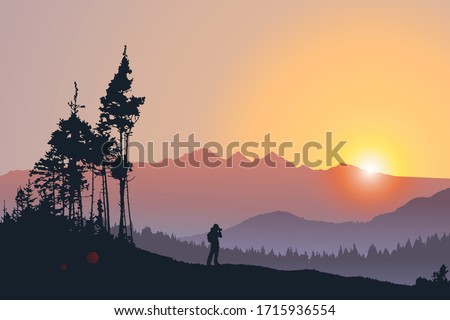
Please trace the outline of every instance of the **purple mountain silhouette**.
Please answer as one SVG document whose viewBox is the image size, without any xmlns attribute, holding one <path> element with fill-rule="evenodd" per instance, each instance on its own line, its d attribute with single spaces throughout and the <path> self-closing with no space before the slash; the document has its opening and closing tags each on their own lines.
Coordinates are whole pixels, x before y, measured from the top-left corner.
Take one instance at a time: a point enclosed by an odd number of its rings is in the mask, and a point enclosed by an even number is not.
<svg viewBox="0 0 450 320">
<path fill-rule="evenodd" d="M 381 215 L 368 222 L 362 223 L 349 222 L 343 223 L 332 223 L 307 220 L 287 212 L 275 212 L 259 215 L 246 220 L 235 226 L 224 230 L 221 245 L 230 248 L 237 246 L 242 249 L 254 248 L 258 249 L 263 246 L 267 250 L 284 253 L 288 247 L 296 248 L 301 252 L 305 251 L 309 253 L 313 251 L 319 252 L 338 253 L 340 246 L 350 248 L 355 244 L 361 253 L 366 253 L 370 245 L 374 244 L 380 249 L 386 248 L 390 250 L 396 248 L 397 244 L 405 244 L 408 239 L 414 240 L 420 236 L 424 239 L 436 233 L 440 235 L 450 232 L 450 189 L 446 189 L 428 198 L 415 198 L 393 212 Z M 206 238 L 206 234 L 183 238 L 200 244 Z"/>
</svg>

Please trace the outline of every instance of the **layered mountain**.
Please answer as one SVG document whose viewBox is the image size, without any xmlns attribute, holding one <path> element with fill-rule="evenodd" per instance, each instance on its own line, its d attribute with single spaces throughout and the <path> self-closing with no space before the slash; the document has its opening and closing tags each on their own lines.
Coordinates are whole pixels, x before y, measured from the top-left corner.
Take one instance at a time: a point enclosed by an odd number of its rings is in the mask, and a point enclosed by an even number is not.
<svg viewBox="0 0 450 320">
<path fill-rule="evenodd" d="M 154 229 L 183 236 L 206 232 L 212 224 L 217 223 L 224 227 L 229 227 L 263 212 L 285 211 L 309 220 L 334 222 L 353 221 L 368 221 L 383 212 L 391 212 L 411 199 L 420 196 L 429 196 L 450 186 L 450 179 L 399 177 L 375 173 L 370 173 L 353 166 L 339 166 L 324 170 L 312 170 L 304 166 L 296 167 L 278 155 L 271 153 L 254 165 L 240 153 L 236 153 L 228 159 L 216 156 L 203 148 L 177 159 L 185 163 L 185 167 L 179 167 L 180 161 L 168 159 L 165 166 L 156 167 L 145 164 L 135 164 L 131 174 L 130 193 L 134 226 L 139 229 L 149 225 Z M 7 207 L 12 208 L 15 191 L 19 185 L 24 185 L 27 179 L 27 171 L 14 171 L 0 177 L 0 200 L 6 199 Z M 110 195 L 113 223 L 118 221 L 118 182 L 109 178 Z M 205 157 L 211 162 L 215 162 L 215 167 L 205 166 Z M 98 178 L 95 187 L 97 196 L 101 184 Z M 87 196 L 84 201 L 90 201 Z"/>
<path fill-rule="evenodd" d="M 361 253 L 366 253 L 371 244 L 375 244 L 378 249 L 394 250 L 399 242 L 402 246 L 410 239 L 412 243 L 420 236 L 423 240 L 435 234 L 441 235 L 450 232 L 450 189 L 446 189 L 428 198 L 415 198 L 393 212 L 378 216 L 368 222 L 358 223 L 353 222 L 339 223 L 322 222 L 307 220 L 287 212 L 275 212 L 259 215 L 246 220 L 235 226 L 224 230 L 221 245 L 230 248 L 238 247 L 242 249 L 259 248 L 263 246 L 267 250 L 284 253 L 290 247 L 295 248 L 300 252 L 318 252 L 337 253 L 342 248 L 351 248 L 355 244 Z M 199 244 L 206 239 L 205 233 L 196 236 L 183 238 L 187 240 L 191 240 Z"/>
</svg>

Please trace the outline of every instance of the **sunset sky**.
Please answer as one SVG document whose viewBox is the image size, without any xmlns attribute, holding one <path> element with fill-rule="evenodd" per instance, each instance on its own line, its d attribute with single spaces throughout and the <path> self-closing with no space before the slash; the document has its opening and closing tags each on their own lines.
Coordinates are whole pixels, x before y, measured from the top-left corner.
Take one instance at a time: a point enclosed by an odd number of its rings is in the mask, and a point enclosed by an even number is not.
<svg viewBox="0 0 450 320">
<path fill-rule="evenodd" d="M 332 131 L 335 139 L 348 141 L 341 153 L 346 162 L 389 174 L 407 176 L 450 177 L 450 19 L 450 1 L 383 0 L 371 1 L 352 0 L 332 1 L 113 1 L 2 1 L 0 10 L 0 36 L 2 43 L 0 65 L 1 145 L 3 158 L 0 164 L 0 175 L 12 169 L 30 168 L 47 149 L 47 142 L 59 119 L 69 114 L 67 103 L 73 96 L 73 80 L 79 82 L 79 102 L 87 106 L 80 114 L 93 123 L 97 120 L 99 102 L 120 62 L 123 45 L 127 43 L 134 79 L 134 94 L 148 97 L 133 137 L 133 141 L 170 141 L 178 131 L 183 138 L 193 132 L 201 142 L 214 140 L 224 143 L 232 141 L 262 140 L 269 131 L 276 141 L 293 141 L 298 150 L 307 141 L 325 142 L 325 132 Z"/>
</svg>

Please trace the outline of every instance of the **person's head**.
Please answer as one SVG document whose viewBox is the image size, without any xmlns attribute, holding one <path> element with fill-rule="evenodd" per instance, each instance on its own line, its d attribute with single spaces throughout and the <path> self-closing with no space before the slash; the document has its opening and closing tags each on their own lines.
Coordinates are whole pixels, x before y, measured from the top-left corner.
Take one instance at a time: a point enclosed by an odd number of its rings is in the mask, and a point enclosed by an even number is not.
<svg viewBox="0 0 450 320">
<path fill-rule="evenodd" d="M 214 224 L 212 228 L 211 229 L 215 231 L 221 231 L 222 230 L 219 226 L 218 224 Z"/>
</svg>

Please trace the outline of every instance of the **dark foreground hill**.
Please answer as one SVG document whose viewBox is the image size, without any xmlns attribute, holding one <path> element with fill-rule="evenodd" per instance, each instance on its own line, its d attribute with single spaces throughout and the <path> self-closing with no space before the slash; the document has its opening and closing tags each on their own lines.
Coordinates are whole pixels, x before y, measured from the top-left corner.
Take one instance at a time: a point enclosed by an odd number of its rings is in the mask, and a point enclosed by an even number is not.
<svg viewBox="0 0 450 320">
<path fill-rule="evenodd" d="M 178 262 L 169 258 L 147 252 L 114 240 L 109 236 L 100 234 L 94 235 L 86 227 L 77 231 L 65 218 L 33 213 L 20 218 L 19 222 L 0 223 L 0 298 L 5 299 L 385 299 L 450 298 L 449 290 L 420 289 L 413 286 L 398 285 L 359 277 L 348 278 L 310 270 L 292 271 L 280 271 L 261 267 L 241 265 L 225 265 L 214 267 Z"/>
</svg>

